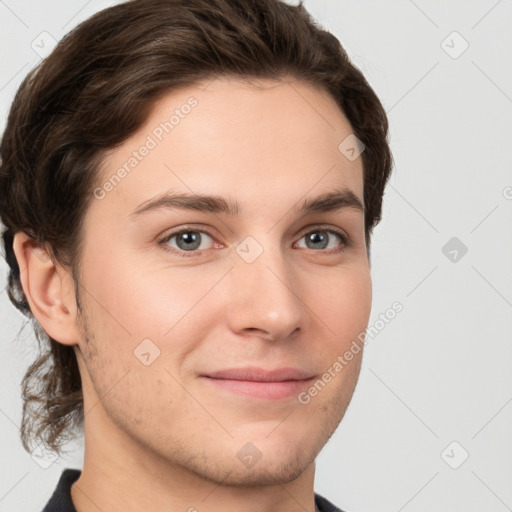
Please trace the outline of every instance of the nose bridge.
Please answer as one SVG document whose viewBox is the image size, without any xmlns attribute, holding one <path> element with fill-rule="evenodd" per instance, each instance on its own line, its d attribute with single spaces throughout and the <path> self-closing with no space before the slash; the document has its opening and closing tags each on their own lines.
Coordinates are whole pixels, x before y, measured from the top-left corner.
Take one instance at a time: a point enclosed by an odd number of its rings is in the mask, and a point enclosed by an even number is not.
<svg viewBox="0 0 512 512">
<path fill-rule="evenodd" d="M 270 243 L 271 235 L 265 238 L 268 244 L 261 244 L 251 237 L 247 237 L 236 249 L 235 266 L 231 276 L 233 288 L 230 295 L 230 322 L 233 330 L 238 331 L 248 329 L 264 331 L 267 336 L 274 339 L 283 338 L 289 335 L 298 327 L 303 326 L 306 312 L 298 293 L 298 286 L 291 260 L 278 243 Z"/>
</svg>

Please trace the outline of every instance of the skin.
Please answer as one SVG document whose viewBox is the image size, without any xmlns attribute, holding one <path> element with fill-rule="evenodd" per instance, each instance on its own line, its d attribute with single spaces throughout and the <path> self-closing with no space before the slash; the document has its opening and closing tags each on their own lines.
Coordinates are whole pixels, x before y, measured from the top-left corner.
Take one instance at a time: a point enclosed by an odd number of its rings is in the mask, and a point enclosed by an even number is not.
<svg viewBox="0 0 512 512">
<path fill-rule="evenodd" d="M 211 385 L 199 374 L 229 368 L 251 366 L 267 369 L 296 366 L 319 378 L 367 327 L 371 308 L 371 279 L 365 241 L 363 212 L 353 207 L 301 216 L 293 210 L 304 201 L 338 189 L 350 189 L 363 203 L 363 170 L 361 158 L 349 162 L 337 148 L 353 129 L 330 95 L 295 79 L 247 83 L 233 78 L 218 78 L 208 83 L 175 91 L 160 98 L 143 128 L 105 157 L 98 182 L 103 184 L 171 113 L 193 95 L 198 104 L 104 199 L 92 199 L 84 221 L 79 293 L 82 313 L 77 309 L 71 272 L 55 263 L 22 233 L 16 235 L 14 249 L 23 272 L 22 283 L 34 315 L 51 337 L 75 348 L 82 379 L 84 398 L 85 459 L 82 474 L 72 488 L 72 498 L 79 512 L 152 510 L 245 511 L 314 511 L 314 460 L 341 421 L 352 396 L 360 370 L 362 350 L 307 404 L 298 403 L 297 396 L 274 401 L 238 395 Z M 136 207 L 167 191 L 221 196 L 239 203 L 240 215 L 165 208 L 131 216 Z M 176 237 L 163 244 L 161 238 L 185 227 L 202 237 L 201 246 L 190 256 Z M 249 235 L 264 249 L 253 263 L 247 263 L 235 249 Z M 133 354 L 143 339 L 150 339 L 161 353 L 148 367 Z M 236 455 L 249 442 L 262 456 L 250 469 Z M 327 249 L 306 243 L 311 232 L 325 235 L 329 241 Z M 350 239 L 347 246 L 330 230 L 340 230 Z"/>
</svg>

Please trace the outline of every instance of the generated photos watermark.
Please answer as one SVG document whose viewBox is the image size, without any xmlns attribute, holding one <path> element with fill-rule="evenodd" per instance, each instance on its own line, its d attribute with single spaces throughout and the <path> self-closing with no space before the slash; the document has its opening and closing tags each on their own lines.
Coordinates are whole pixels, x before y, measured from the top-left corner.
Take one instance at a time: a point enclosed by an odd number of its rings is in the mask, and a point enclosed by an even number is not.
<svg viewBox="0 0 512 512">
<path fill-rule="evenodd" d="M 312 398 L 316 396 L 337 376 L 362 349 L 362 347 L 367 345 L 369 341 L 379 334 L 398 314 L 403 311 L 403 306 L 399 301 L 395 301 L 384 313 L 380 313 L 379 318 L 370 326 L 369 326 L 352 341 L 350 348 L 346 350 L 343 354 L 338 356 L 336 361 L 329 367 L 315 383 L 306 390 L 298 394 L 297 399 L 303 405 L 308 404 Z"/>
<path fill-rule="evenodd" d="M 199 104 L 195 97 L 191 96 L 187 101 L 178 108 L 176 108 L 168 120 L 162 122 L 152 130 L 150 134 L 147 136 L 145 141 L 137 150 L 133 151 L 131 156 L 109 177 L 104 182 L 93 190 L 93 195 L 96 199 L 100 200 L 104 199 L 109 192 L 115 189 L 118 184 L 129 175 L 132 170 L 155 148 L 163 140 L 165 136 L 172 132 L 189 113 Z"/>
</svg>

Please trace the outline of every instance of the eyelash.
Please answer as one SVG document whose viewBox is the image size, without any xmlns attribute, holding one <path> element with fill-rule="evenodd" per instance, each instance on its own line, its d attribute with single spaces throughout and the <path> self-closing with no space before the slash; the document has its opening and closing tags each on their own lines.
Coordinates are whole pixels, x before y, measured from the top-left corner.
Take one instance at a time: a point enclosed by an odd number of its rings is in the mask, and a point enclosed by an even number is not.
<svg viewBox="0 0 512 512">
<path fill-rule="evenodd" d="M 193 257 L 201 255 L 205 250 L 199 250 L 185 251 L 172 248 L 166 245 L 173 237 L 184 233 L 191 232 L 205 234 L 214 240 L 216 239 L 206 230 L 199 228 L 190 226 L 171 233 L 157 241 L 165 251 L 184 257 Z M 317 252 L 325 254 L 330 254 L 339 253 L 350 246 L 350 239 L 346 234 L 330 227 L 321 226 L 317 226 L 301 235 L 301 239 L 312 233 L 319 232 L 325 232 L 339 236 L 341 248 L 337 249 L 321 250 L 316 251 L 311 249 L 313 252 Z"/>
</svg>

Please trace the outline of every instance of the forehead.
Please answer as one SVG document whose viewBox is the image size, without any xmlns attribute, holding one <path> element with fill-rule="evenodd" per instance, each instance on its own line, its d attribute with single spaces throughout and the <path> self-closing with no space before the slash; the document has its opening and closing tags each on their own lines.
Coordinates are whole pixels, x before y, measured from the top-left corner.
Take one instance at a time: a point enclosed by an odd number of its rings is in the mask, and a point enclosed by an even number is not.
<svg viewBox="0 0 512 512">
<path fill-rule="evenodd" d="M 338 147 L 353 132 L 350 124 L 332 97 L 326 92 L 301 81 L 288 79 L 280 81 L 260 80 L 251 83 L 232 78 L 218 78 L 207 83 L 170 92 L 160 97 L 143 126 L 119 147 L 109 153 L 101 166 L 98 186 L 108 189 L 103 201 L 93 201 L 93 207 L 115 208 L 115 215 L 128 215 L 138 204 L 168 190 L 234 197 L 250 211 L 251 206 L 256 210 L 289 201 L 294 202 L 307 196 L 322 194 L 333 189 L 348 188 L 363 200 L 363 174 L 362 159 L 348 160 Z"/>
</svg>

